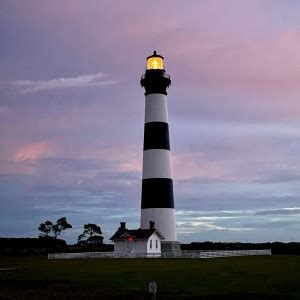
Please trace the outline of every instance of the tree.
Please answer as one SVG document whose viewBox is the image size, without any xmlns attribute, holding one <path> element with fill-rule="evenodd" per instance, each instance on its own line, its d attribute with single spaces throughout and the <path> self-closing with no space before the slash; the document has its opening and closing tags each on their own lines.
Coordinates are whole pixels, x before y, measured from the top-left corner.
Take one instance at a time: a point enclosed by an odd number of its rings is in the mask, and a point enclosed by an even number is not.
<svg viewBox="0 0 300 300">
<path fill-rule="evenodd" d="M 58 219 L 56 223 L 57 224 L 54 224 L 50 221 L 48 220 L 43 223 L 40 224 L 38 228 L 42 233 L 40 236 L 41 237 L 52 238 L 57 239 L 57 238 L 61 233 L 63 231 L 69 228 L 72 228 L 72 225 L 67 222 L 66 217 L 61 217 L 63 218 Z"/>
<path fill-rule="evenodd" d="M 39 236 L 45 237 L 49 237 L 49 235 L 52 230 L 53 223 L 51 221 L 47 220 L 45 222 L 40 224 L 38 228 L 38 230 L 42 232 L 43 233 Z"/>
<path fill-rule="evenodd" d="M 63 218 L 58 219 L 56 223 L 52 226 L 52 230 L 54 235 L 55 240 L 61 233 L 61 232 L 69 228 L 72 228 L 72 225 L 67 222 L 66 217 L 61 217 Z"/>
<path fill-rule="evenodd" d="M 98 245 L 103 244 L 103 240 L 101 228 L 98 225 L 89 223 L 84 225 L 84 229 L 83 233 L 78 236 L 78 244 L 83 245 Z"/>
</svg>

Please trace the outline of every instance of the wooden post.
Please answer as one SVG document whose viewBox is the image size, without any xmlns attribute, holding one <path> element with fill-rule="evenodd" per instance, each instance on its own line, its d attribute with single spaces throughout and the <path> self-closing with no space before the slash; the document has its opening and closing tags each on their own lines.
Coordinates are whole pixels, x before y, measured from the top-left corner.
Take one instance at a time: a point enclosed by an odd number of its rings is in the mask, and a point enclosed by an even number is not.
<svg viewBox="0 0 300 300">
<path fill-rule="evenodd" d="M 148 290 L 150 295 L 150 299 L 152 300 L 156 300 L 157 286 L 156 282 L 154 281 L 150 282 L 149 281 Z"/>
</svg>

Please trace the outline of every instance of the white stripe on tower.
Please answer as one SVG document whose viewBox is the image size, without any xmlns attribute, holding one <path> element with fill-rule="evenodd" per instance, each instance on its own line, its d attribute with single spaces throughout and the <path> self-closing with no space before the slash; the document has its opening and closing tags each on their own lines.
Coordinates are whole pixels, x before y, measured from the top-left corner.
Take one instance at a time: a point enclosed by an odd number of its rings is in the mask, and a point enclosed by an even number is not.
<svg viewBox="0 0 300 300">
<path fill-rule="evenodd" d="M 149 221 L 154 221 L 156 227 L 163 235 L 166 241 L 177 241 L 175 226 L 175 220 L 173 190 L 173 183 L 171 173 L 169 132 L 166 89 L 171 83 L 169 76 L 166 74 L 164 69 L 151 68 L 146 70 L 146 74 L 142 77 L 141 84 L 146 89 L 145 112 L 144 146 L 143 159 L 143 171 L 142 192 L 141 215 L 141 229 L 149 228 Z M 155 54 L 147 58 L 163 58 Z"/>
<path fill-rule="evenodd" d="M 152 178 L 172 178 L 171 175 L 170 156 L 170 152 L 169 150 L 159 149 L 150 149 L 152 150 L 148 150 L 144 151 L 143 156 L 143 179 Z"/>
<path fill-rule="evenodd" d="M 163 122 L 168 123 L 167 99 L 167 95 L 155 93 L 153 94 L 146 95 L 145 106 L 145 123 L 152 122 Z"/>
<path fill-rule="evenodd" d="M 165 239 L 165 241 L 177 241 L 176 233 L 175 228 L 175 209 L 173 208 L 150 208 L 146 209 L 142 209 L 141 218 L 141 228 L 144 229 L 148 229 L 149 227 L 149 221 L 155 220 L 155 227 L 164 235 Z"/>
</svg>

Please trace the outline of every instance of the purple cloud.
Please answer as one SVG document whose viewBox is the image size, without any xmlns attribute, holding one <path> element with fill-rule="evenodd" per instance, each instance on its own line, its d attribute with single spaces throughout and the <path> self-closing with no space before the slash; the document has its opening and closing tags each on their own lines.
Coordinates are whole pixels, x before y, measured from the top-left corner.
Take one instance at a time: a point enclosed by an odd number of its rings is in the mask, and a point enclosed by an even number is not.
<svg viewBox="0 0 300 300">
<path fill-rule="evenodd" d="M 20 89 L 21 94 L 31 93 L 43 91 L 47 91 L 55 89 L 68 88 L 80 88 L 85 87 L 106 85 L 115 84 L 117 81 L 107 80 L 104 79 L 108 76 L 100 72 L 94 74 L 80 75 L 73 77 L 52 79 L 48 80 L 39 80 L 35 81 L 29 80 L 18 80 L 12 83 L 12 84 Z"/>
</svg>

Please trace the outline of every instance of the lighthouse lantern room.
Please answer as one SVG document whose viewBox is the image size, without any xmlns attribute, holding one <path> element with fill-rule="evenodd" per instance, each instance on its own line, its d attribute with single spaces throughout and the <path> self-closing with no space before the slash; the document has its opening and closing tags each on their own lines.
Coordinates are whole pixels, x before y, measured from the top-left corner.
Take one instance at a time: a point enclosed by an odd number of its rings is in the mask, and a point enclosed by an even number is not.
<svg viewBox="0 0 300 300">
<path fill-rule="evenodd" d="M 152 56 L 147 57 L 147 70 L 156 69 L 164 70 L 164 58 L 162 56 L 158 55 L 157 54 L 155 50 Z"/>
</svg>

